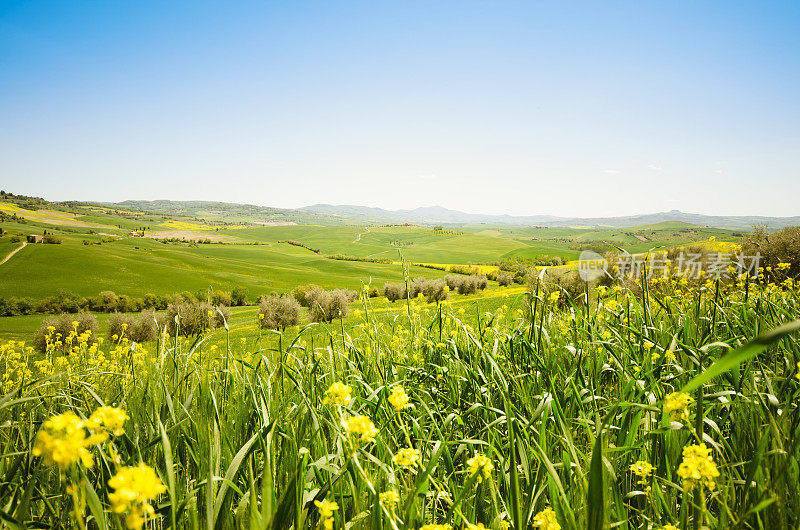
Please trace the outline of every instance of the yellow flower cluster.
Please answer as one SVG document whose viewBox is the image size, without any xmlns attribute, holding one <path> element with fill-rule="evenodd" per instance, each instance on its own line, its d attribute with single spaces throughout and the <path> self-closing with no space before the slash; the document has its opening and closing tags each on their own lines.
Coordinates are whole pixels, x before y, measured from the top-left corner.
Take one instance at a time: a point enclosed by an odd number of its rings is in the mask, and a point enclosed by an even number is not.
<svg viewBox="0 0 800 530">
<path fill-rule="evenodd" d="M 108 495 L 114 513 L 125 516 L 125 521 L 128 528 L 133 529 L 141 528 L 148 518 L 154 516 L 154 510 L 148 501 L 165 492 L 166 488 L 153 469 L 144 464 L 133 467 L 125 467 L 109 480 L 108 484 L 114 491 Z"/>
<path fill-rule="evenodd" d="M 560 530 L 561 527 L 557 520 L 556 514 L 552 508 L 546 508 L 546 509 L 536 514 L 533 521 L 533 527 L 543 530 Z"/>
<path fill-rule="evenodd" d="M 85 422 L 71 411 L 53 417 L 44 422 L 37 435 L 32 454 L 41 457 L 47 465 L 56 465 L 64 471 L 79 460 L 87 467 L 91 467 L 93 463 L 93 458 L 88 448 L 92 446 L 87 438 L 87 432 L 84 427 Z"/>
<path fill-rule="evenodd" d="M 420 452 L 413 448 L 402 448 L 393 456 L 392 460 L 395 465 L 408 468 L 417 466 L 421 458 Z"/>
<path fill-rule="evenodd" d="M 681 392 L 670 393 L 665 399 L 664 404 L 664 409 L 665 413 L 669 414 L 671 419 L 688 419 L 690 414 L 689 407 L 694 401 L 694 400 L 689 394 Z"/>
<path fill-rule="evenodd" d="M 410 406 L 410 399 L 405 390 L 401 385 L 396 385 L 398 386 L 393 387 L 390 395 L 388 399 L 390 403 L 394 408 L 398 412 Z"/>
<path fill-rule="evenodd" d="M 348 434 L 355 435 L 360 435 L 360 438 L 363 443 L 369 443 L 374 442 L 378 431 L 374 424 L 367 416 L 361 415 L 358 415 L 343 419 L 343 426 Z"/>
<path fill-rule="evenodd" d="M 323 523 L 324 530 L 332 530 L 334 525 L 334 512 L 339 509 L 338 503 L 332 501 L 325 500 L 321 501 L 313 501 L 318 510 Z"/>
<path fill-rule="evenodd" d="M 346 406 L 350 404 L 352 400 L 351 392 L 353 388 L 341 382 L 334 382 L 325 393 L 325 397 L 323 401 L 324 404 L 331 404 L 339 406 Z"/>
<path fill-rule="evenodd" d="M 383 492 L 379 494 L 379 499 L 381 506 L 385 507 L 388 512 L 393 512 L 400 500 L 399 494 L 393 490 Z"/>
<path fill-rule="evenodd" d="M 643 461 L 638 461 L 633 464 L 629 468 L 635 475 L 639 477 L 638 484 L 646 487 L 644 491 L 648 492 L 650 491 L 649 478 L 653 471 L 653 466 L 649 462 Z"/>
<path fill-rule="evenodd" d="M 477 474 L 477 482 L 480 483 L 485 479 L 489 479 L 494 468 L 490 459 L 481 453 L 477 453 L 467 461 L 468 468 L 470 477 Z"/>
<path fill-rule="evenodd" d="M 128 414 L 123 409 L 105 406 L 95 410 L 86 423 L 86 427 L 93 430 L 103 430 L 111 433 L 115 436 L 120 436 L 124 434 L 124 422 L 129 419 Z"/>
<path fill-rule="evenodd" d="M 452 526 L 448 524 L 426 524 L 422 526 L 421 526 L 419 530 L 452 530 Z"/>
<path fill-rule="evenodd" d="M 683 460 L 680 465 L 677 473 L 683 480 L 684 488 L 688 490 L 692 489 L 698 485 L 707 487 L 709 490 L 713 490 L 715 486 L 714 479 L 720 475 L 710 451 L 704 444 L 686 446 L 683 450 Z"/>
<path fill-rule="evenodd" d="M 124 434 L 123 424 L 129 417 L 124 410 L 111 407 L 99 407 L 86 422 L 70 411 L 53 417 L 44 422 L 37 435 L 33 450 L 33 456 L 41 456 L 47 465 L 57 465 L 60 469 L 65 470 L 80 460 L 86 467 L 91 467 L 93 463 L 93 458 L 89 449 L 107 440 L 110 432 L 117 436 Z"/>
</svg>

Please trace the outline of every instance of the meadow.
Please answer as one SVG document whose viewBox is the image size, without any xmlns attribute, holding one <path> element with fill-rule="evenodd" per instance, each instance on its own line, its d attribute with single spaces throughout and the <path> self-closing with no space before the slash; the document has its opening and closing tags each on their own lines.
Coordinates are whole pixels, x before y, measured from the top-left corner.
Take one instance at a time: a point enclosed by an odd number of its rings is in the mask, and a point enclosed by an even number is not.
<svg viewBox="0 0 800 530">
<path fill-rule="evenodd" d="M 46 203 L 46 210 L 28 210 L 14 203 L 0 202 L 0 211 L 21 216 L 24 221 L 7 220 L 0 225 L 9 235 L 0 238 L 0 256 L 5 257 L 17 246 L 10 238 L 47 232 L 61 241 L 59 245 L 29 245 L 0 266 L 0 297 L 29 297 L 36 300 L 55 295 L 61 289 L 92 297 L 105 290 L 138 297 L 148 293 L 163 295 L 186 290 L 246 288 L 252 299 L 269 292 L 286 292 L 298 284 L 313 282 L 326 287 L 356 288 L 364 279 L 373 278 L 376 283 L 400 280 L 402 267 L 381 263 L 329 260 L 326 256 L 337 254 L 396 262 L 402 258 L 410 262 L 455 265 L 494 263 L 507 257 L 535 258 L 544 254 L 575 260 L 584 247 L 613 250 L 615 244 L 634 252 L 643 252 L 655 247 L 667 248 L 715 237 L 719 239 L 737 239 L 733 231 L 670 223 L 626 229 L 585 229 L 464 226 L 438 232 L 429 226 L 377 226 L 305 225 L 265 226 L 215 221 L 168 214 L 75 204 L 68 207 Z M 439 277 L 443 274 L 434 270 L 417 268 L 411 270 L 411 276 Z M 309 248 L 290 245 L 284 241 L 297 241 Z M 130 237 L 130 231 L 138 231 L 146 237 Z M 208 239 L 207 245 L 193 242 Z"/>
<path fill-rule="evenodd" d="M 581 301 L 542 279 L 524 287 L 433 305 L 416 299 L 393 304 L 363 297 L 348 322 L 306 325 L 283 332 L 257 331 L 255 314 L 247 307 L 224 329 L 193 339 L 164 336 L 154 343 L 134 346 L 123 337 L 97 345 L 89 336 L 54 337 L 44 356 L 15 340 L 2 345 L 5 376 L 0 411 L 3 417 L 2 517 L 8 527 L 173 528 L 610 528 L 792 528 L 798 526 L 798 408 L 800 343 L 794 335 L 800 302 L 795 284 L 777 273 L 750 280 L 690 282 L 679 275 L 660 280 L 591 287 L 591 298 Z M 65 341 L 72 343 L 64 354 L 55 344 Z"/>
<path fill-rule="evenodd" d="M 50 225 L 34 219 L 4 221 L 0 252 L 20 247 L 10 236 L 49 231 L 61 244 L 29 244 L 0 267 L 0 296 L 46 297 L 63 288 L 90 297 L 107 288 L 131 296 L 245 287 L 252 300 L 268 292 L 286 293 L 301 283 L 359 290 L 346 318 L 313 324 L 303 308 L 300 323 L 281 330 L 262 329 L 258 306 L 233 307 L 220 326 L 190 337 L 170 336 L 164 326 L 152 342 L 136 343 L 109 330 L 112 315 L 99 313 L 97 332 L 47 330 L 44 351 L 34 350 L 32 338 L 42 324 L 42 314 L 0 318 L 0 448 L 0 517 L 7 528 L 126 528 L 423 529 L 753 529 L 798 528 L 800 396 L 800 303 L 796 266 L 786 262 L 747 275 L 694 279 L 674 267 L 663 276 L 585 283 L 576 280 L 570 267 L 530 270 L 527 285 L 497 286 L 467 296 L 449 292 L 445 301 L 370 297 L 370 287 L 417 277 L 442 278 L 444 271 L 404 264 L 328 259 L 329 254 L 439 264 L 493 263 L 504 257 L 556 255 L 569 259 L 600 242 L 643 252 L 717 237 L 735 239 L 732 232 L 673 223 L 625 229 L 562 229 L 468 226 L 440 231 L 421 226 L 214 225 L 215 221 L 139 212 L 99 210 L 65 221 L 108 226 L 102 230 L 74 224 Z M 235 239 L 226 244 L 130 237 L 131 230 L 207 233 Z"/>
</svg>

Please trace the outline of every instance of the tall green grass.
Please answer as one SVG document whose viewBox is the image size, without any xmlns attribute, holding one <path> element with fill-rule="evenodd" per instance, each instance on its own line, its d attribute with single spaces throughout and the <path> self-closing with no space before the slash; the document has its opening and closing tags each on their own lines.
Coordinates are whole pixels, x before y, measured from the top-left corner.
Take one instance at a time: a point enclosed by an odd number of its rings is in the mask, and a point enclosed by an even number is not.
<svg viewBox="0 0 800 530">
<path fill-rule="evenodd" d="M 369 298 L 362 299 L 362 318 L 354 327 L 310 325 L 294 335 L 266 332 L 250 340 L 219 343 L 164 337 L 146 353 L 127 342 L 103 348 L 106 364 L 97 362 L 98 353 L 79 348 L 65 368 L 46 375 L 38 372 L 36 355 L 15 343 L 3 347 L 3 362 L 14 367 L 8 392 L 0 400 L 0 517 L 9 528 L 75 527 L 78 513 L 88 528 L 120 528 L 124 521 L 110 510 L 108 481 L 121 466 L 143 462 L 156 469 L 168 491 L 155 500 L 156 517 L 147 524 L 154 528 L 316 528 L 323 524 L 315 501 L 336 501 L 332 528 L 415 529 L 432 522 L 462 528 L 532 527 L 540 512 L 552 507 L 560 528 L 660 528 L 670 523 L 680 528 L 797 528 L 800 487 L 798 456 L 800 342 L 795 335 L 800 306 L 796 289 L 737 283 L 683 287 L 677 281 L 608 290 L 557 308 L 544 283 L 491 312 L 459 310 L 445 304 L 425 313 L 414 300 L 390 320 L 376 317 Z M 96 447 L 93 468 L 77 464 L 67 471 L 47 466 L 31 452 L 42 421 L 70 409 L 87 418 L 98 405 L 120 406 L 130 415 L 124 434 Z M 685 490 L 677 473 L 685 446 L 704 442 L 721 472 L 713 489 Z M 674 420 L 661 409 L 665 396 L 682 390 L 695 396 L 689 420 Z M 370 444 L 346 433 L 341 420 L 356 414 L 366 415 L 379 430 Z M 345 408 L 323 403 L 326 390 L 338 380 L 352 387 L 353 401 Z M 479 481 L 466 462 L 477 453 L 485 454 L 494 465 L 489 479 Z M 392 462 L 400 449 L 412 447 L 421 453 L 419 464 L 410 470 Z M 397 412 L 388 401 L 390 388 L 403 385 L 413 407 Z M 636 461 L 649 462 L 654 468 L 646 489 L 629 468 Z M 380 503 L 380 494 L 393 489 L 400 497 L 396 507 Z"/>
</svg>

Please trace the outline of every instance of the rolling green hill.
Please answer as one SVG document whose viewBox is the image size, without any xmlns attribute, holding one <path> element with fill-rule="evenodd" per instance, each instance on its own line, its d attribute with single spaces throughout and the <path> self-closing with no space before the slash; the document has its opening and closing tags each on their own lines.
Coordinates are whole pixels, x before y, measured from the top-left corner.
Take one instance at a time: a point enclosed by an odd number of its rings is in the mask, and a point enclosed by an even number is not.
<svg viewBox="0 0 800 530">
<path fill-rule="evenodd" d="M 636 252 L 681 245 L 713 236 L 721 240 L 737 240 L 740 234 L 732 231 L 671 222 L 627 228 L 560 228 L 466 225 L 440 231 L 428 226 L 322 225 L 316 223 L 264 226 L 247 221 L 243 205 L 240 217 L 232 214 L 215 219 L 193 217 L 220 207 L 220 203 L 189 203 L 195 208 L 178 211 L 167 200 L 164 206 L 170 212 L 146 212 L 130 208 L 143 206 L 137 203 L 114 207 L 85 203 L 56 203 L 13 196 L 0 200 L 1 226 L 7 234 L 0 238 L 0 261 L 21 245 L 11 239 L 44 232 L 58 239 L 62 244 L 29 244 L 0 266 L 0 297 L 46 298 L 64 290 L 91 297 L 106 289 L 131 296 L 172 293 L 187 290 L 245 288 L 252 297 L 271 292 L 285 292 L 300 284 L 315 283 L 325 287 L 356 287 L 371 280 L 378 285 L 403 278 L 402 267 L 396 264 L 328 259 L 330 255 L 339 254 L 361 258 L 397 261 L 401 258 L 414 263 L 461 264 L 493 263 L 509 257 L 535 258 L 544 254 L 574 260 L 583 249 L 612 250 L 614 245 Z M 443 275 L 441 271 L 412 267 L 410 275 L 432 277 Z"/>
</svg>

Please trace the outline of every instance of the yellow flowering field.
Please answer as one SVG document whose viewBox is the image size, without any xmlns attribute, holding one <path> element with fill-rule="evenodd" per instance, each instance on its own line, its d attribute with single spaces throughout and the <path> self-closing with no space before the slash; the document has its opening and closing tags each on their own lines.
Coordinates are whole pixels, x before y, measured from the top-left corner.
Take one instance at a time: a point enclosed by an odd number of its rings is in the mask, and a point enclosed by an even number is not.
<svg viewBox="0 0 800 530">
<path fill-rule="evenodd" d="M 251 341 L 169 337 L 163 330 L 158 341 L 139 345 L 120 335 L 109 341 L 81 329 L 77 320 L 67 337 L 50 330 L 42 353 L 20 340 L 0 344 L 3 377 L 0 401 L 0 517 L 7 528 L 124 528 L 425 529 L 763 529 L 798 528 L 800 396 L 800 297 L 787 268 L 725 281 L 690 281 L 679 275 L 587 287 L 587 296 L 575 297 L 543 279 L 488 312 L 410 300 L 390 319 L 376 312 L 365 292 L 355 325 L 309 325 L 293 333 L 264 332 Z"/>
<path fill-rule="evenodd" d="M 198 230 L 203 231 L 213 231 L 221 228 L 228 229 L 237 229 L 246 228 L 246 225 L 212 225 L 172 219 L 159 224 L 159 226 L 173 230 L 194 231 Z"/>
</svg>

